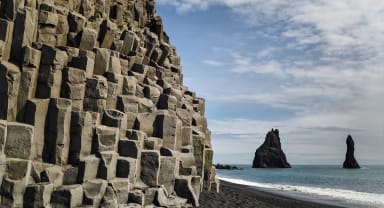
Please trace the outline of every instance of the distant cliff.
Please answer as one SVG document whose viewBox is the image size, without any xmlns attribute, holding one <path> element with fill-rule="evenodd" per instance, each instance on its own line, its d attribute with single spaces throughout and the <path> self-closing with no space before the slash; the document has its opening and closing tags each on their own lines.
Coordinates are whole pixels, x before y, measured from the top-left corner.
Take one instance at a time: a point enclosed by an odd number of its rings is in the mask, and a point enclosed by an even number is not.
<svg viewBox="0 0 384 208">
<path fill-rule="evenodd" d="M 285 155 L 281 147 L 280 139 L 279 134 L 279 130 L 277 129 L 272 129 L 271 131 L 267 133 L 264 143 L 256 150 L 254 158 L 252 167 L 255 168 L 289 168 L 291 167 L 289 163 L 288 163 Z"/>
<path fill-rule="evenodd" d="M 7 207 L 99 207 L 185 207 L 198 206 L 199 192 L 204 188 L 218 187 L 212 162 L 213 154 L 205 111 L 205 100 L 198 97 L 184 85 L 180 59 L 164 30 L 161 17 L 156 16 L 155 0 L 0 0 L 0 205 Z"/>
<path fill-rule="evenodd" d="M 354 143 L 353 139 L 349 134 L 346 140 L 347 147 L 346 158 L 343 164 L 343 168 L 350 169 L 356 169 L 360 168 L 360 167 L 354 156 Z"/>
</svg>

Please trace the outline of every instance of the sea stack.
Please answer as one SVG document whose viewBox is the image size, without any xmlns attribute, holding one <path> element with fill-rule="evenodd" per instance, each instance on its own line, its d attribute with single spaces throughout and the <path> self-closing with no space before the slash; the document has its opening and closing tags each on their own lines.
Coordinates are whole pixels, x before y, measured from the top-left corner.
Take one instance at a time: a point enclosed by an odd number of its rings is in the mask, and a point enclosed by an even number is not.
<svg viewBox="0 0 384 208">
<path fill-rule="evenodd" d="M 356 169 L 360 168 L 360 167 L 354 156 L 354 142 L 351 136 L 349 134 L 346 140 L 347 148 L 346 158 L 343 164 L 343 168 L 350 169 Z"/>
<path fill-rule="evenodd" d="M 212 163 L 213 153 L 205 111 L 205 101 L 183 84 L 183 75 L 180 60 L 164 29 L 161 17 L 156 15 L 155 0 L 41 0 L 36 1 L 0 0 L 0 207 L 199 207 L 199 193 L 204 189 L 218 188 L 219 181 L 215 177 L 215 169 Z"/>
<path fill-rule="evenodd" d="M 253 162 L 253 168 L 289 168 L 291 167 L 289 163 L 288 163 L 285 155 L 281 147 L 280 139 L 279 134 L 279 130 L 277 129 L 272 129 L 271 131 L 267 133 L 264 143 L 256 150 L 255 155 Z"/>
</svg>

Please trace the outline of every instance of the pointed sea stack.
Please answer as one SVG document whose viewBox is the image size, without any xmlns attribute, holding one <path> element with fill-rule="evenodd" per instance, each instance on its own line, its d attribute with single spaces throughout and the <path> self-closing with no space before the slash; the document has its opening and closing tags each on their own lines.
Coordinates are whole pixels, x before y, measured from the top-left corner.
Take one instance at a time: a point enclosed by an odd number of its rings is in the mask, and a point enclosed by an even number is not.
<svg viewBox="0 0 384 208">
<path fill-rule="evenodd" d="M 360 168 L 360 167 L 354 156 L 354 142 L 351 136 L 349 134 L 346 140 L 347 148 L 346 158 L 343 164 L 343 168 L 350 169 L 356 169 Z"/>
<path fill-rule="evenodd" d="M 289 163 L 288 163 L 285 155 L 281 147 L 280 139 L 279 134 L 279 130 L 277 129 L 272 129 L 271 131 L 267 133 L 265 140 L 265 142 L 256 150 L 255 155 L 253 162 L 253 168 L 289 168 L 291 167 Z"/>
</svg>

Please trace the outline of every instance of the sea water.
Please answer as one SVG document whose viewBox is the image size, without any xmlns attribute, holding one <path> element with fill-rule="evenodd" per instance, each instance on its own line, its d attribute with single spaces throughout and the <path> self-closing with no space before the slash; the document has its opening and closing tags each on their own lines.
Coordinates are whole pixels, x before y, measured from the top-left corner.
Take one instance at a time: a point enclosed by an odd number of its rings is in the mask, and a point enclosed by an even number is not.
<svg viewBox="0 0 384 208">
<path fill-rule="evenodd" d="M 344 169 L 339 166 L 323 165 L 297 165 L 287 169 L 254 169 L 247 165 L 236 165 L 242 170 L 217 170 L 217 174 L 220 179 L 230 182 L 240 184 L 262 188 L 271 191 L 299 198 L 343 206 L 346 207 L 361 207 L 384 208 L 384 166 L 365 166 L 360 169 Z"/>
</svg>

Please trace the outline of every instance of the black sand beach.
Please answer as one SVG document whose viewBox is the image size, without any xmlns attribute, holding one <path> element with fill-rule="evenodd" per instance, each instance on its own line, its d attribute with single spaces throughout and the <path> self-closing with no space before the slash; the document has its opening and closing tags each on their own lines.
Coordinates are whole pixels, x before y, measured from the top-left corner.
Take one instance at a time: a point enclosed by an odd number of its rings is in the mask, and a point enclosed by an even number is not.
<svg viewBox="0 0 384 208">
<path fill-rule="evenodd" d="M 205 208 L 224 208 L 228 207 L 253 208 L 340 208 L 339 206 L 335 206 L 313 202 L 296 199 L 290 197 L 277 194 L 271 193 L 252 187 L 230 183 L 225 181 L 221 181 L 220 193 L 212 193 L 205 191 L 202 192 L 200 196 L 200 207 Z"/>
</svg>

